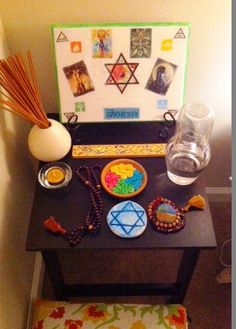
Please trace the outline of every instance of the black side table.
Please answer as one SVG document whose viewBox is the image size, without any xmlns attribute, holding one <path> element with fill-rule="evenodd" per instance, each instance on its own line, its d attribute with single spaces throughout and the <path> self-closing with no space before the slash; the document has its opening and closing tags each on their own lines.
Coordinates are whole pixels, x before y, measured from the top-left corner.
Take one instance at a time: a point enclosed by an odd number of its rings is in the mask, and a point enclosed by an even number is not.
<svg viewBox="0 0 236 329">
<path fill-rule="evenodd" d="M 188 211 L 187 216 L 187 223 L 184 229 L 177 233 L 165 235 L 154 230 L 149 223 L 144 233 L 136 239 L 123 239 L 116 236 L 112 233 L 106 223 L 106 215 L 112 206 L 122 201 L 103 192 L 104 208 L 104 217 L 101 230 L 95 236 L 87 234 L 77 247 L 71 248 L 66 240 L 60 237 L 56 237 L 44 228 L 43 221 L 50 216 L 54 216 L 64 226 L 70 228 L 78 226 L 78 218 L 84 218 L 88 199 L 87 191 L 81 184 L 75 175 L 73 175 L 71 191 L 64 195 L 46 193 L 37 183 L 34 199 L 26 244 L 26 251 L 41 251 L 57 300 L 73 296 L 97 296 L 146 295 L 171 295 L 170 303 L 182 303 L 191 279 L 201 250 L 215 248 L 216 242 L 209 205 L 207 199 L 203 180 L 201 176 L 192 184 L 188 186 L 180 186 L 173 183 L 166 176 L 165 158 L 134 158 L 146 169 L 148 176 L 148 183 L 144 191 L 139 195 L 131 199 L 146 209 L 151 200 L 160 195 L 173 201 L 180 207 L 184 206 L 193 195 L 201 194 L 207 200 L 207 205 L 205 211 Z M 176 282 L 168 283 L 134 283 L 122 282 L 115 284 L 65 284 L 59 259 L 58 254 L 64 251 L 73 250 L 92 250 L 95 254 L 102 250 L 108 250 L 112 253 L 116 249 L 121 250 L 151 250 L 155 251 L 164 249 L 183 250 L 183 255 L 178 270 Z M 96 144 L 163 143 L 158 136 L 159 123 L 119 123 L 107 124 L 81 124 L 80 131 L 82 137 L 81 144 Z M 73 171 L 82 164 L 89 165 L 99 162 L 104 166 L 113 159 L 73 159 L 70 152 L 62 161 L 68 162 Z"/>
</svg>

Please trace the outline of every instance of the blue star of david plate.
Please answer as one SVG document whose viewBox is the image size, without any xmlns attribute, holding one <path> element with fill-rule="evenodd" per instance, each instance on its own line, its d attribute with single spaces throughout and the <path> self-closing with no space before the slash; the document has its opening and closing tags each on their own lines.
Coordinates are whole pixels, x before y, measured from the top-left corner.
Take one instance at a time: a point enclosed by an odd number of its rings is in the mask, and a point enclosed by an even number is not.
<svg viewBox="0 0 236 329">
<path fill-rule="evenodd" d="M 107 222 L 112 232 L 116 235 L 120 237 L 127 238 L 134 238 L 142 234 L 146 228 L 147 224 L 147 218 L 146 213 L 143 207 L 136 203 L 132 201 L 128 200 L 117 204 L 111 208 L 107 216 Z"/>
</svg>

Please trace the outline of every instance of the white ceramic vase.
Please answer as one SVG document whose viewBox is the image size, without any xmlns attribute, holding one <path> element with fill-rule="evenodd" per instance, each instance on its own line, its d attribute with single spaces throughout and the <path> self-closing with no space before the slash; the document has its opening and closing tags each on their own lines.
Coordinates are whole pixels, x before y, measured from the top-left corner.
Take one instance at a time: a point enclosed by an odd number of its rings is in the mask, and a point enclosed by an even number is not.
<svg viewBox="0 0 236 329">
<path fill-rule="evenodd" d="M 56 161 L 62 159 L 69 151 L 71 147 L 71 137 L 69 133 L 65 127 L 59 122 L 53 119 L 47 119 L 51 123 L 50 127 L 44 129 L 40 128 L 35 124 L 30 131 L 28 138 L 28 143 L 29 149 L 32 155 L 37 159 L 41 161 L 48 162 Z"/>
</svg>

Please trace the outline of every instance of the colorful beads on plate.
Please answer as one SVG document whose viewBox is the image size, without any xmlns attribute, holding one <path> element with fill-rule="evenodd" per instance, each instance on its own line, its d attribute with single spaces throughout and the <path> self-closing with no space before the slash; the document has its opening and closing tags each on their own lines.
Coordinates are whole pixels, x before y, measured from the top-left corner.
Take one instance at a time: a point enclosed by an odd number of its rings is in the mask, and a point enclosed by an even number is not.
<svg viewBox="0 0 236 329">
<path fill-rule="evenodd" d="M 128 164 L 120 163 L 121 164 L 111 166 L 110 171 L 113 172 L 119 176 L 120 178 L 125 179 L 132 176 L 135 169 L 133 165 L 132 164 Z"/>
<path fill-rule="evenodd" d="M 142 184 L 143 177 L 143 173 L 139 172 L 132 164 L 128 164 L 120 163 L 122 164 L 115 165 L 110 167 L 110 170 L 106 173 L 105 178 L 106 185 L 114 192 L 118 194 L 129 194 L 134 192 L 140 188 Z"/>
<path fill-rule="evenodd" d="M 102 171 L 101 176 L 101 183 L 104 189 L 111 195 L 118 198 L 129 199 L 139 194 L 143 191 L 147 184 L 147 175 L 146 171 L 143 166 L 139 163 L 131 159 L 116 159 L 106 164 Z"/>
</svg>

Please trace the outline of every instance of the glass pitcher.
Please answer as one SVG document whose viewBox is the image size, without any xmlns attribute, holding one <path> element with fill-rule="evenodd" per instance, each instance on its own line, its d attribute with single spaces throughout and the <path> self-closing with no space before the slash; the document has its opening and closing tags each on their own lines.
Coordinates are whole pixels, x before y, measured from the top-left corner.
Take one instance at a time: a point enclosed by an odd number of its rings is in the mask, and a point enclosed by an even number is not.
<svg viewBox="0 0 236 329">
<path fill-rule="evenodd" d="M 210 106 L 198 103 L 191 103 L 183 106 L 180 111 L 174 135 L 168 142 L 166 148 L 166 156 L 167 174 L 171 181 L 180 185 L 188 185 L 194 182 L 202 171 L 208 164 L 211 156 L 209 141 L 214 119 L 214 113 Z"/>
</svg>

